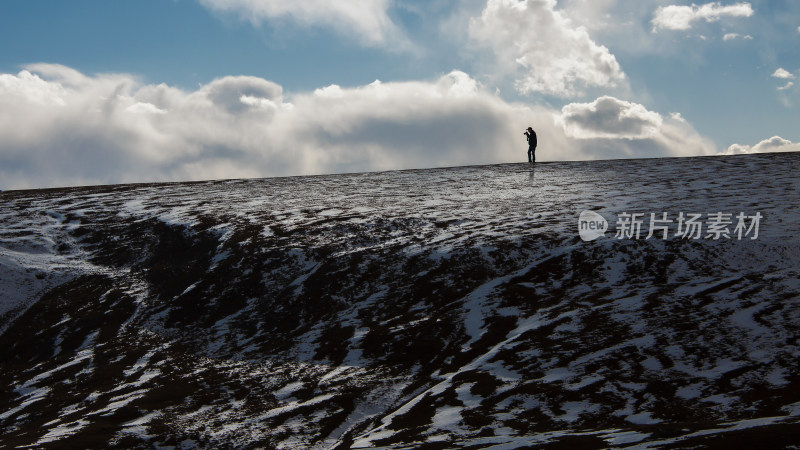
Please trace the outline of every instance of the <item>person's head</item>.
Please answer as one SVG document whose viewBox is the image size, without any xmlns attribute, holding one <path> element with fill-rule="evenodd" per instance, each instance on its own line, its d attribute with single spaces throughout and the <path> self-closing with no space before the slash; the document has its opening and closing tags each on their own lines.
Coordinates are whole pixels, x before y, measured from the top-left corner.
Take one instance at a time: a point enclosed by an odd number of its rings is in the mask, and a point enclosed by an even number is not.
<svg viewBox="0 0 800 450">
<path fill-rule="evenodd" d="M 527 130 L 529 131 L 533 131 L 532 127 L 528 127 Z"/>
</svg>

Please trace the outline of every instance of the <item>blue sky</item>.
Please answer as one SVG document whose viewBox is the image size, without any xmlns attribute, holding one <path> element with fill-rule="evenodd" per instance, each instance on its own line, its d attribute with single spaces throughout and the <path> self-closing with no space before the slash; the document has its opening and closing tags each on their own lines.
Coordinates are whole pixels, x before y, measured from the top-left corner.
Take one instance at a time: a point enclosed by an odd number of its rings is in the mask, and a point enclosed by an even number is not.
<svg viewBox="0 0 800 450">
<path fill-rule="evenodd" d="M 465 0 L 461 1 L 355 0 L 349 2 L 254 0 L 138 0 L 134 2 L 7 0 L 0 3 L 0 120 L 0 188 L 55 186 L 59 185 L 304 174 L 514 161 L 525 159 L 524 127 L 530 124 L 540 132 L 540 160 L 696 155 L 799 150 L 800 3 L 791 0 L 693 3 L 676 0 Z"/>
<path fill-rule="evenodd" d="M 345 86 L 366 84 L 376 80 L 400 80 L 429 78 L 459 68 L 459 58 L 445 53 L 423 55 L 393 51 L 391 46 L 377 48 L 361 45 L 357 40 L 322 26 L 300 26 L 285 18 L 261 22 L 254 26 L 239 14 L 213 12 L 196 0 L 138 0 L 134 2 L 103 2 L 95 0 L 78 0 L 66 2 L 48 1 L 9 0 L 0 5 L 0 36 L 5 44 L 0 59 L 0 71 L 16 74 L 25 64 L 43 62 L 63 64 L 86 73 L 115 72 L 134 74 L 146 81 L 190 88 L 227 75 L 254 75 L 277 82 L 289 90 L 310 90 L 333 83 Z M 418 14 L 394 7 L 390 12 L 411 34 L 424 28 Z M 430 39 L 437 40 L 437 36 L 428 28 Z M 431 42 L 419 42 L 426 47 Z"/>
</svg>

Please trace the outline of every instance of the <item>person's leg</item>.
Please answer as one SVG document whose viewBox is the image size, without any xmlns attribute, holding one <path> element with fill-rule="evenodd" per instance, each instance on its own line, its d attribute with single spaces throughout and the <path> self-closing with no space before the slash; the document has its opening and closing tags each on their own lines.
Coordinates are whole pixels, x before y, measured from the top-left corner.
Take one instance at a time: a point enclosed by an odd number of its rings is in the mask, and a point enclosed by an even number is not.
<svg viewBox="0 0 800 450">
<path fill-rule="evenodd" d="M 530 147 L 529 146 L 528 153 L 528 160 L 529 162 L 533 162 L 533 158 L 532 160 L 533 154 L 533 149 Z"/>
</svg>

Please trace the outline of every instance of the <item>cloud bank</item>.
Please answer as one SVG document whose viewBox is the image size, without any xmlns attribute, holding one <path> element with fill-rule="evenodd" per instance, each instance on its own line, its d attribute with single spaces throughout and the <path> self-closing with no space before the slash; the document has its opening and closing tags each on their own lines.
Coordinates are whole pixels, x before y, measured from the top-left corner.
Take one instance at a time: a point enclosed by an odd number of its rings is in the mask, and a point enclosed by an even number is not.
<svg viewBox="0 0 800 450">
<path fill-rule="evenodd" d="M 509 104 L 484 91 L 475 81 L 462 72 L 453 72 L 432 81 L 372 84 L 353 88 L 330 86 L 311 92 L 294 94 L 289 102 L 279 85 L 257 77 L 223 77 L 189 92 L 162 84 L 139 85 L 133 76 L 106 74 L 88 76 L 62 65 L 36 64 L 17 74 L 0 74 L 0 189 L 167 180 L 187 180 L 308 174 L 499 162 L 513 160 L 518 131 L 536 115 L 530 108 Z"/>
<path fill-rule="evenodd" d="M 542 93 L 563 98 L 571 98 L 581 95 L 584 87 L 614 87 L 626 79 L 616 59 L 607 48 L 594 42 L 584 27 L 576 25 L 559 11 L 555 10 L 556 0 L 489 0 L 479 17 L 471 18 L 469 25 L 469 36 L 478 45 L 490 48 L 493 52 L 499 72 L 515 77 L 515 88 L 522 93 Z"/>
<path fill-rule="evenodd" d="M 190 92 L 162 84 L 140 84 L 131 75 L 115 74 L 86 75 L 65 66 L 37 63 L 16 74 L 0 74 L 0 185 L 1 189 L 153 181 L 177 181 L 331 173 L 523 161 L 527 144 L 522 131 L 531 124 L 538 131 L 540 160 L 567 160 L 712 154 L 717 151 L 679 116 L 665 118 L 640 105 L 605 96 L 591 103 L 566 105 L 562 110 L 505 102 L 466 73 L 455 71 L 433 80 L 369 84 L 350 88 L 332 85 L 287 96 L 280 85 L 258 77 L 232 76 L 217 79 Z"/>
<path fill-rule="evenodd" d="M 350 37 L 365 46 L 382 47 L 391 44 L 396 48 L 401 43 L 404 47 L 407 42 L 402 32 L 390 18 L 388 12 L 390 0 L 356 0 L 338 1 L 314 0 L 199 0 L 201 4 L 214 11 L 237 14 L 254 25 L 279 20 L 289 20 L 302 27 L 322 27 L 334 30 L 341 35 Z"/>
<path fill-rule="evenodd" d="M 800 152 L 800 143 L 793 143 L 789 140 L 782 138 L 779 136 L 774 136 L 770 138 L 763 140 L 755 145 L 751 146 L 750 145 L 734 144 L 728 147 L 727 151 L 723 153 L 728 155 L 739 154 L 768 153 L 773 152 Z"/>
<path fill-rule="evenodd" d="M 683 31 L 691 29 L 694 24 L 699 21 L 714 22 L 726 17 L 731 18 L 750 17 L 755 13 L 750 3 L 738 3 L 731 5 L 723 5 L 719 2 L 713 2 L 698 6 L 694 4 L 690 6 L 674 5 L 662 6 L 657 9 L 652 20 L 653 32 L 660 30 L 674 30 Z"/>
</svg>

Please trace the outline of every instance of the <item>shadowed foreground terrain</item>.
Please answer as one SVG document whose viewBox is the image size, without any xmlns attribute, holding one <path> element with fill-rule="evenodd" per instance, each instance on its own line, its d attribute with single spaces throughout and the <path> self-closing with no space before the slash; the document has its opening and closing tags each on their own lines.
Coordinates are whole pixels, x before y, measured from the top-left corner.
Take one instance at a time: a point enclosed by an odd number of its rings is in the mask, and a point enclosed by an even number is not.
<svg viewBox="0 0 800 450">
<path fill-rule="evenodd" d="M 460 448 L 543 446 L 581 448 L 638 446 L 648 448 L 744 446 L 765 448 L 800 443 L 800 267 L 798 153 L 745 156 L 539 164 L 535 169 L 517 164 L 378 173 L 195 183 L 111 186 L 0 193 L 0 446 L 149 448 L 156 445 L 181 447 Z M 761 215 L 759 234 L 737 239 L 731 224 L 731 238 L 682 239 L 673 234 L 645 239 L 651 212 L 676 219 L 679 213 Z M 593 209 L 611 222 L 607 235 L 589 243 L 578 238 L 578 214 Z M 615 238 L 616 218 L 625 213 L 645 213 L 641 239 Z"/>
</svg>

